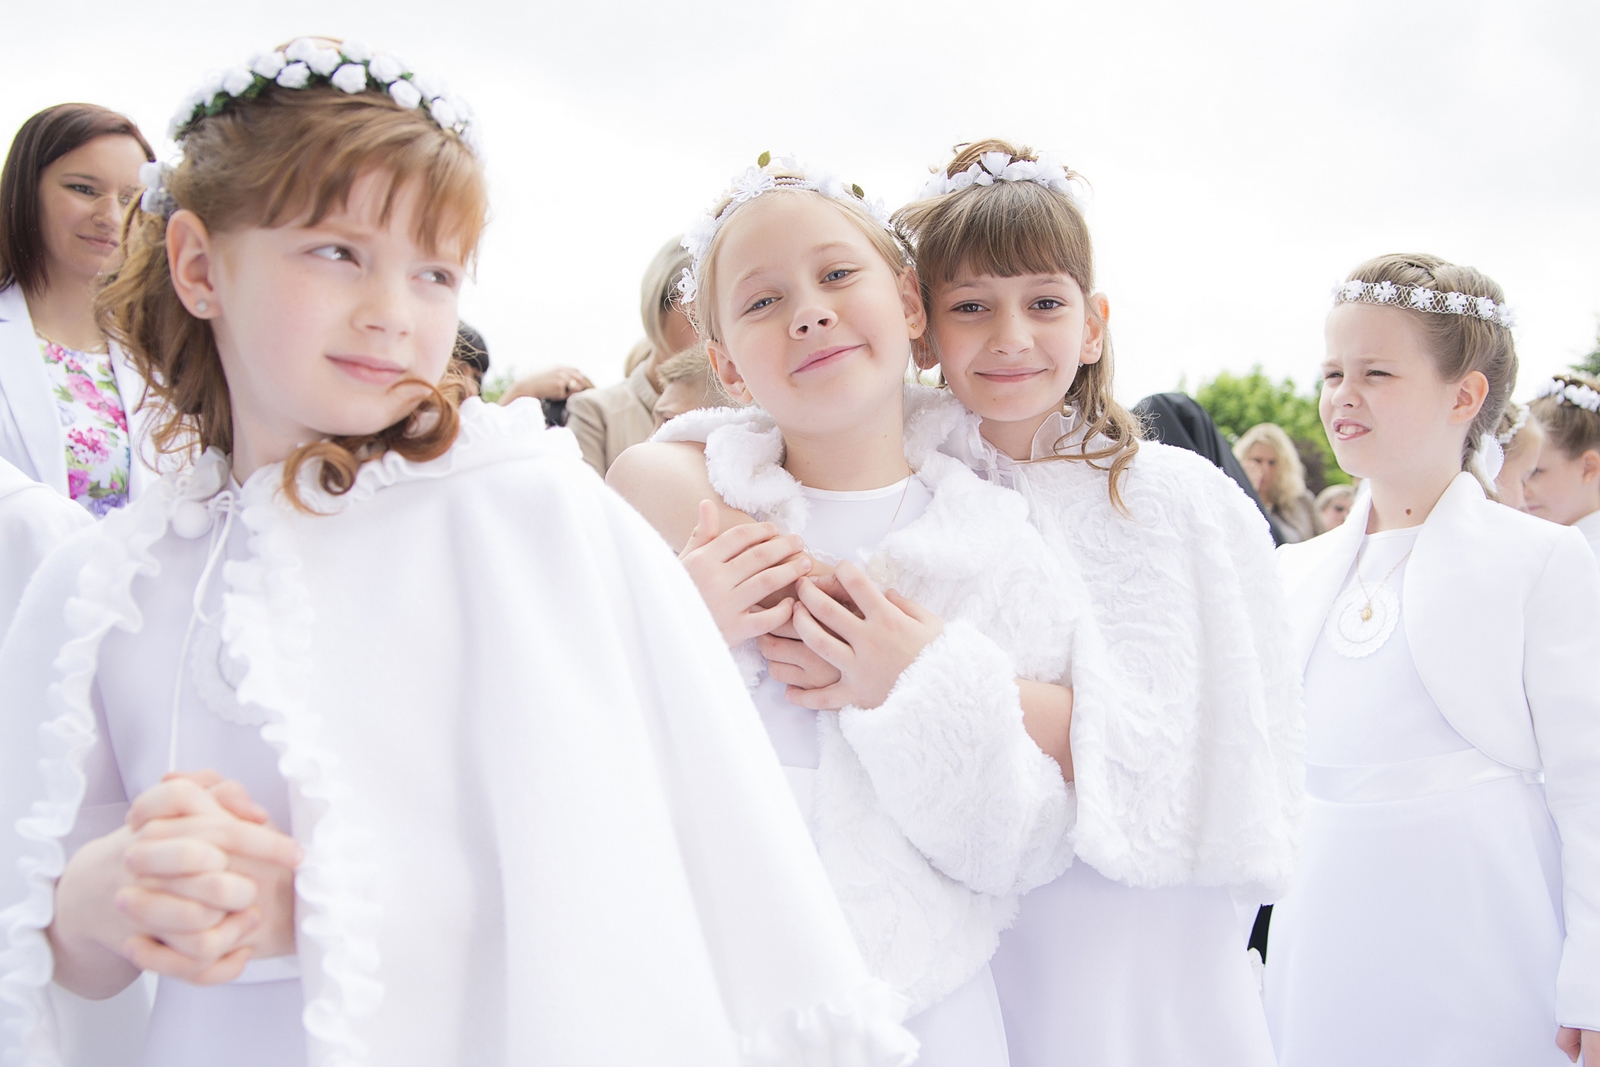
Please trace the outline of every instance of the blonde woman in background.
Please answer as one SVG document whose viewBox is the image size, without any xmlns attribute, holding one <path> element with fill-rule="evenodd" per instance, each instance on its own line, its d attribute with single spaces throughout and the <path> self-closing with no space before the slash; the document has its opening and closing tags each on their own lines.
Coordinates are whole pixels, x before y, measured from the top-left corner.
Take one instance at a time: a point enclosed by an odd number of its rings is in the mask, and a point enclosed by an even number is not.
<svg viewBox="0 0 1600 1067">
<path fill-rule="evenodd" d="M 1284 430 L 1275 424 L 1263 423 L 1252 427 L 1244 433 L 1234 447 L 1234 453 L 1244 467 L 1252 485 L 1288 544 L 1309 540 L 1322 530 L 1317 521 L 1314 498 L 1305 485 L 1305 471 L 1294 445 Z"/>
<path fill-rule="evenodd" d="M 645 272 L 641 288 L 641 316 L 647 339 L 635 347 L 625 365 L 626 379 L 613 385 L 572 395 L 567 403 L 567 427 L 576 435 L 585 460 L 602 475 L 624 450 L 649 438 L 658 425 L 654 409 L 663 389 L 659 371 L 664 363 L 695 345 L 697 337 L 691 324 L 676 303 L 676 282 L 691 260 L 682 246 L 679 237 L 674 237 L 657 252 Z"/>
</svg>

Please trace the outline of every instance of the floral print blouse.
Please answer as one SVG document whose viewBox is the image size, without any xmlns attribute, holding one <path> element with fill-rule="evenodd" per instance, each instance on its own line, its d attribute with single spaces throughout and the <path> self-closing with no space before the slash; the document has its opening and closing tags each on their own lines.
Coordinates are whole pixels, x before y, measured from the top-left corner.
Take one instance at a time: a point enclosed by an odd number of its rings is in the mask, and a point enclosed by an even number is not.
<svg viewBox="0 0 1600 1067">
<path fill-rule="evenodd" d="M 126 411 L 116 383 L 110 351 L 97 353 L 73 350 L 41 337 L 40 341 L 66 443 L 69 496 L 99 517 L 128 503 L 131 459 Z"/>
</svg>

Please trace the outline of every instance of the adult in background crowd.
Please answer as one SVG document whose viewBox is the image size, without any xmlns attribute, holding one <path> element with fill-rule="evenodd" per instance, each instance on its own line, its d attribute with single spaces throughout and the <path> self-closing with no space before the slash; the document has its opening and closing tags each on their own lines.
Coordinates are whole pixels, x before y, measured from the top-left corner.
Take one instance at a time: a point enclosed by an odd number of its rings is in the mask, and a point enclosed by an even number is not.
<svg viewBox="0 0 1600 1067">
<path fill-rule="evenodd" d="M 140 169 L 154 154 L 135 124 L 123 115 L 95 105 L 72 103 L 53 106 L 29 118 L 15 135 L 0 178 L 0 455 L 24 474 L 77 501 L 98 517 L 139 493 L 149 470 L 140 461 L 143 421 L 138 410 L 145 385 L 122 352 L 110 344 L 94 319 L 92 286 L 119 246 L 124 213 L 141 191 Z"/>
<path fill-rule="evenodd" d="M 1275 424 L 1263 423 L 1252 427 L 1241 436 L 1233 450 L 1275 525 L 1283 535 L 1282 543 L 1298 543 L 1314 537 L 1320 530 L 1316 519 L 1315 502 L 1305 483 L 1305 470 L 1293 443 L 1284 430 Z"/>
<path fill-rule="evenodd" d="M 1229 449 L 1225 438 L 1209 414 L 1196 400 L 1184 393 L 1164 393 L 1147 396 L 1131 409 L 1141 420 L 1146 438 L 1185 449 L 1201 455 L 1235 481 L 1267 518 L 1275 544 L 1287 544 L 1287 538 L 1262 501 L 1240 461 Z"/>
<path fill-rule="evenodd" d="M 738 406 L 715 384 L 711 364 L 702 346 L 697 345 L 674 356 L 658 368 L 661 391 L 653 409 L 659 425 L 691 410 L 722 406 Z"/>
<path fill-rule="evenodd" d="M 567 403 L 567 425 L 576 435 L 586 461 L 602 475 L 624 450 L 649 438 L 658 426 L 654 407 L 661 394 L 660 367 L 674 356 L 693 347 L 698 338 L 686 315 L 677 305 L 677 281 L 691 260 L 676 236 L 659 250 L 647 268 L 641 287 L 641 317 L 649 345 L 648 354 L 639 359 L 621 383 L 575 395 Z"/>
</svg>

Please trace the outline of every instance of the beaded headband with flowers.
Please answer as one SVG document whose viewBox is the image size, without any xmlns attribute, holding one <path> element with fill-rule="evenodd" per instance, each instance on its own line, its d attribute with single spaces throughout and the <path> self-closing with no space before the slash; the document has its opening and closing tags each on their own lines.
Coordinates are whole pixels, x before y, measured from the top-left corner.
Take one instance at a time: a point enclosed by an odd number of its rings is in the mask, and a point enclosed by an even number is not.
<svg viewBox="0 0 1600 1067">
<path fill-rule="evenodd" d="M 949 175 L 946 169 L 936 170 L 915 199 L 920 201 L 959 191 L 974 185 L 987 186 L 999 182 L 1033 182 L 1073 199 L 1074 193 L 1069 170 L 1052 156 L 1045 154 L 1036 159 L 1017 158 L 1004 151 L 985 152 L 965 170 Z"/>
<path fill-rule="evenodd" d="M 1363 303 L 1395 307 L 1428 313 L 1470 316 L 1509 329 L 1515 325 L 1515 316 L 1508 304 L 1486 297 L 1456 292 L 1444 293 L 1419 286 L 1399 285 L 1389 281 L 1371 282 L 1352 280 L 1336 286 L 1333 291 L 1335 305 L 1342 303 Z"/>
<path fill-rule="evenodd" d="M 877 222 L 892 233 L 888 212 L 880 199 L 868 200 L 859 185 L 849 184 L 831 173 L 808 167 L 791 157 L 774 157 L 768 152 L 762 152 L 756 163 L 734 179 L 732 186 L 687 231 L 680 245 L 690 253 L 692 261 L 676 282 L 682 303 L 692 302 L 697 294 L 705 258 L 721 228 L 738 208 L 765 193 L 780 189 L 802 189 L 814 191 L 833 199 L 856 202 Z"/>
<path fill-rule="evenodd" d="M 168 137 L 179 144 L 198 123 L 225 110 L 234 98 L 255 98 L 270 86 L 293 90 L 329 85 L 351 95 L 369 90 L 382 93 L 405 109 L 422 108 L 440 128 L 456 133 L 474 154 L 482 155 L 470 107 L 441 81 L 413 71 L 405 61 L 391 54 L 377 53 L 361 42 L 347 41 L 334 46 L 332 42 L 302 36 L 282 50 L 258 54 L 245 65 L 208 73 L 203 83 L 188 96 L 169 124 Z M 178 206 L 163 182 L 171 167 L 155 161 L 140 167 L 140 180 L 146 187 L 140 203 L 144 211 L 169 217 Z"/>
<path fill-rule="evenodd" d="M 1557 397 L 1558 405 L 1565 404 L 1577 407 L 1600 415 L 1600 392 L 1585 384 L 1554 378 L 1541 384 L 1535 392 L 1535 398 Z"/>
</svg>

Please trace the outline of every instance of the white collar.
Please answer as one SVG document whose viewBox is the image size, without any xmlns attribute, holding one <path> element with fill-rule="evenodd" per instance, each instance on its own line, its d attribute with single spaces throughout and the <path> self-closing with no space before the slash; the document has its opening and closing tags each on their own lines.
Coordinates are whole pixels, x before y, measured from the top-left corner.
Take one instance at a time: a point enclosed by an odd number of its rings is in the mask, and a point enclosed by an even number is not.
<svg viewBox="0 0 1600 1067">
<path fill-rule="evenodd" d="M 1012 458 L 982 436 L 980 418 L 972 414 L 947 442 L 946 451 L 963 462 L 986 480 L 1010 488 L 1016 488 L 1017 472 L 1024 464 L 1059 455 L 1058 445 L 1065 439 L 1074 436 L 1079 429 L 1075 412 L 1058 410 L 1050 413 L 1036 430 L 1031 443 L 1030 460 L 1020 461 Z"/>
<path fill-rule="evenodd" d="M 1577 529 L 1589 540 L 1600 540 L 1600 511 L 1595 511 L 1576 520 L 1571 525 Z"/>
</svg>

